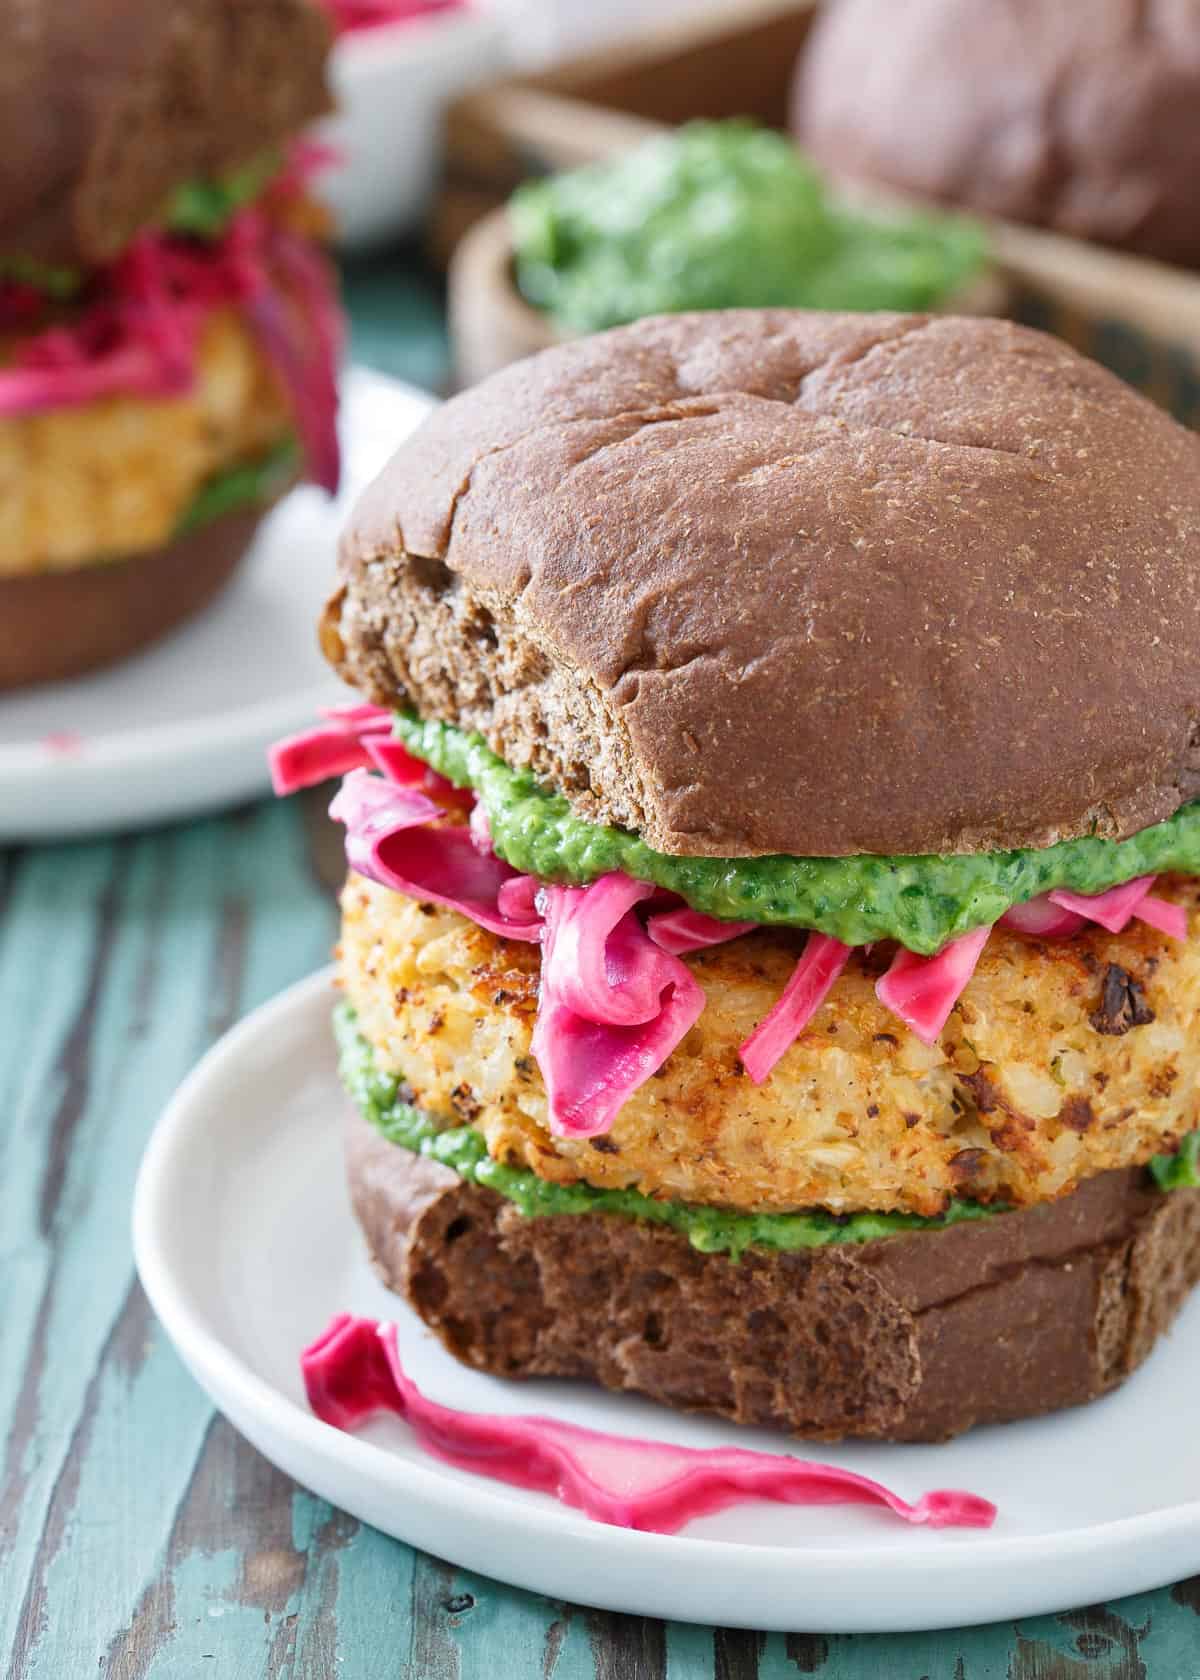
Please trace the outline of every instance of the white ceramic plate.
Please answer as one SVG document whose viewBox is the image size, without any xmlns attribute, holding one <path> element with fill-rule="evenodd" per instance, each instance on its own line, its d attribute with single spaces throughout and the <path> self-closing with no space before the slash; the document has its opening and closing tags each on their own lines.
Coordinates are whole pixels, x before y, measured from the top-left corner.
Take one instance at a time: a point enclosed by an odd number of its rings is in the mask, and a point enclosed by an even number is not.
<svg viewBox="0 0 1200 1680">
<path fill-rule="evenodd" d="M 138 1269 L 153 1306 L 191 1371 L 216 1404 L 268 1458 L 319 1495 L 383 1530 L 468 1568 L 559 1598 L 615 1610 L 718 1624 L 805 1631 L 902 1631 L 1031 1615 L 1145 1590 L 1200 1570 L 1200 1435 L 1194 1425 L 1200 1330 L 1200 1297 L 1145 1367 L 1117 1394 L 1071 1414 L 979 1432 L 938 1447 L 817 1446 L 807 1452 L 883 1480 L 910 1499 L 934 1487 L 964 1487 L 996 1500 L 1001 1514 L 992 1531 L 916 1531 L 872 1509 L 748 1505 L 699 1521 L 674 1538 L 631 1532 L 590 1522 L 544 1495 L 515 1490 L 442 1465 L 421 1453 L 403 1423 L 377 1422 L 355 1437 L 318 1422 L 305 1407 L 296 1356 L 338 1311 L 398 1320 L 404 1364 L 429 1395 L 465 1409 L 543 1413 L 611 1431 L 696 1445 L 739 1444 L 774 1452 L 806 1450 L 769 1433 L 742 1431 L 580 1385 L 504 1382 L 462 1369 L 371 1272 L 342 1187 L 339 1119 L 343 1103 L 329 1030 L 330 977 L 317 974 L 248 1017 L 208 1054 L 180 1089 L 151 1140 L 135 1194 L 134 1233 Z"/>
<path fill-rule="evenodd" d="M 361 367 L 343 374 L 340 428 L 344 454 L 343 490 L 334 502 L 312 487 L 294 490 L 266 520 L 231 583 L 205 611 L 146 652 L 94 675 L 0 697 L 0 843 L 76 836 L 144 825 L 238 802 L 265 791 L 269 784 L 264 750 L 272 739 L 305 726 L 317 706 L 345 698 L 345 691 L 316 649 L 315 622 L 333 578 L 337 537 L 351 502 L 434 403 L 431 395 Z"/>
<path fill-rule="evenodd" d="M 457 9 L 344 35 L 336 42 L 329 66 L 336 112 L 316 127 L 316 137 L 339 154 L 336 161 L 317 175 L 312 188 L 334 215 L 340 244 L 348 248 L 370 247 L 416 227 L 429 207 L 441 171 L 443 110 L 448 101 L 474 84 L 500 73 L 505 63 L 503 23 L 485 10 Z"/>
</svg>

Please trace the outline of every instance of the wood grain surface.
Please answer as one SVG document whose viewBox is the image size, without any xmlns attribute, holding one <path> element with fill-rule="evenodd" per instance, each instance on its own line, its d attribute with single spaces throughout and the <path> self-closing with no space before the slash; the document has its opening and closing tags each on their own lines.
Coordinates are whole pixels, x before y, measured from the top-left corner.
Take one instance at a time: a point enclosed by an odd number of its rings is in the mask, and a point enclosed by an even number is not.
<svg viewBox="0 0 1200 1680">
<path fill-rule="evenodd" d="M 216 1416 L 159 1331 L 133 1276 L 128 1227 L 133 1177 L 150 1128 L 189 1065 L 235 1019 L 328 959 L 340 851 L 317 794 L 282 805 L 263 803 L 227 816 L 106 842 L 0 853 L 0 1441 L 0 1673 L 18 1680 L 504 1680 L 1058 1680 L 1200 1680 L 1200 1580 L 1098 1608 L 960 1632 L 899 1636 L 761 1635 L 631 1618 L 564 1605 L 479 1578 L 375 1533 L 289 1482 Z M 445 367 L 432 296 L 405 267 L 368 274 L 380 311 L 356 310 L 360 352 L 397 370 Z"/>
</svg>

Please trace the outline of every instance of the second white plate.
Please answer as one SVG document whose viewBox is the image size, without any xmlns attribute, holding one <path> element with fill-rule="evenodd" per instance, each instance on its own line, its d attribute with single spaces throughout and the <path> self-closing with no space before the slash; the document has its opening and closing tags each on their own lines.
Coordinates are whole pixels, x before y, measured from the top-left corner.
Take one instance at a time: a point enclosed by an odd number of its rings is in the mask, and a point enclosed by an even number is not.
<svg viewBox="0 0 1200 1680">
<path fill-rule="evenodd" d="M 145 653 L 90 676 L 0 697 L 0 843 L 52 839 L 143 826 L 228 805 L 266 791 L 269 784 L 265 754 L 268 743 L 311 722 L 316 706 L 346 698 L 346 691 L 323 660 L 316 645 L 316 618 L 333 582 L 337 539 L 350 505 L 403 439 L 436 404 L 430 394 L 357 366 L 343 373 L 340 429 L 343 451 L 343 489 L 333 502 L 311 486 L 295 489 L 265 521 L 233 580 L 210 607 Z"/>
<path fill-rule="evenodd" d="M 180 1089 L 150 1142 L 135 1197 L 135 1246 L 139 1271 L 154 1308 L 193 1374 L 220 1408 L 267 1457 L 302 1483 L 364 1521 L 461 1565 L 554 1597 L 626 1612 L 761 1629 L 853 1632 L 925 1629 L 1042 1613 L 1149 1589 L 1200 1570 L 1200 1438 L 1194 1424 L 1200 1350 L 1200 1297 L 1133 1380 L 1106 1400 L 1060 1416 L 976 1432 L 943 1446 L 803 1446 L 580 1385 L 502 1382 L 461 1368 L 370 1271 L 342 1184 L 340 1126 L 343 1103 L 329 1027 L 330 977 L 318 974 L 254 1013 L 215 1046 Z M 992 1531 L 914 1531 L 871 1509 L 747 1505 L 692 1523 L 680 1536 L 664 1537 L 594 1524 L 543 1496 L 497 1485 L 429 1459 L 402 1424 L 379 1422 L 353 1437 L 316 1421 L 305 1407 L 297 1355 L 341 1311 L 398 1320 L 404 1365 L 432 1398 L 464 1409 L 543 1413 L 604 1430 L 698 1445 L 736 1444 L 827 1459 L 887 1483 L 909 1499 L 936 1487 L 963 1487 L 995 1500 L 1001 1513 Z"/>
</svg>

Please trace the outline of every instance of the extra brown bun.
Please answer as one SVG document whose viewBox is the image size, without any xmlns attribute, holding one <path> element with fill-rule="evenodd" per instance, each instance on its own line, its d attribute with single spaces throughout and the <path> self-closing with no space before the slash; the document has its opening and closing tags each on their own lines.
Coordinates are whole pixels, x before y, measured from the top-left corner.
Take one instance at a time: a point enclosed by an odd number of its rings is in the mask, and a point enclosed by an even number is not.
<svg viewBox="0 0 1200 1680">
<path fill-rule="evenodd" d="M 400 449 L 353 513 L 321 639 L 335 666 L 373 698 L 482 731 L 494 749 L 564 791 L 583 815 L 639 830 L 656 849 L 687 855 L 926 853 L 1041 845 L 1089 832 L 1121 837 L 1167 816 L 1200 789 L 1200 440 L 1093 362 L 1045 335 L 996 320 L 735 311 L 653 318 L 518 362 L 443 406 Z"/>
<path fill-rule="evenodd" d="M 1200 4 L 1191 0 L 1156 7 L 1125 0 L 904 0 L 839 0 L 823 8 L 799 67 L 793 99 L 793 127 L 802 144 L 828 169 L 951 204 L 1040 225 L 1190 267 L 1200 264 Z"/>
<path fill-rule="evenodd" d="M 735 1264 L 722 1254 L 701 1254 L 675 1232 L 601 1214 L 523 1217 L 511 1203 L 392 1143 L 351 1110 L 346 1137 L 351 1199 L 384 1284 L 403 1295 L 457 1359 L 502 1377 L 583 1377 L 671 1405 L 819 1439 L 943 1440 L 978 1424 L 1013 1420 L 1090 1400 L 1114 1388 L 1145 1358 L 1200 1277 L 1200 1190 L 1152 1191 L 1136 1168 L 1101 1175 L 1061 1201 L 946 1230 L 786 1254 L 749 1251 Z"/>
<path fill-rule="evenodd" d="M 323 69 L 330 38 L 329 18 L 316 0 L 35 0 L 0 0 L 0 253 L 54 265 L 90 267 L 111 260 L 142 225 L 160 215 L 173 189 L 184 181 L 219 178 L 283 142 L 330 106 Z"/>
<path fill-rule="evenodd" d="M 166 546 L 128 558 L 59 572 L 0 578 L 0 691 L 72 677 L 124 658 L 150 644 L 204 607 L 229 579 L 249 545 L 266 510 L 255 508 L 214 519 Z"/>
</svg>

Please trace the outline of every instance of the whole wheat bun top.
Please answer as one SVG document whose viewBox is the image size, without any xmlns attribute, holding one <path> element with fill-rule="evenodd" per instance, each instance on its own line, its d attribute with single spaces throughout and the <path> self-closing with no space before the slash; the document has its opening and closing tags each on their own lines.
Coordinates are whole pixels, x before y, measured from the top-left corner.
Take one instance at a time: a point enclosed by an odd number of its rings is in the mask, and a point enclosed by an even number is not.
<svg viewBox="0 0 1200 1680">
<path fill-rule="evenodd" d="M 1048 227 L 1189 267 L 1200 267 L 1200 0 L 906 0 L 836 0 L 822 11 L 801 62 L 794 92 L 793 127 L 817 160 L 836 172 L 997 215 Z"/>
<path fill-rule="evenodd" d="M 1110 374 L 1047 335 L 996 320 L 733 310 L 655 318 L 543 352 L 445 403 L 403 444 L 352 514 L 321 636 L 328 658 L 370 697 L 482 732 L 495 750 L 565 792 L 582 815 L 639 830 L 654 848 L 689 855 L 925 853 L 1040 845 L 1090 832 L 1122 837 L 1168 815 L 1200 789 L 1200 440 Z"/>
<path fill-rule="evenodd" d="M 174 187 L 188 180 L 221 177 L 289 138 L 330 105 L 323 74 L 331 27 L 317 0 L 0 0 L 0 256 L 84 268 L 112 260 L 140 227 L 161 214 Z"/>
</svg>

